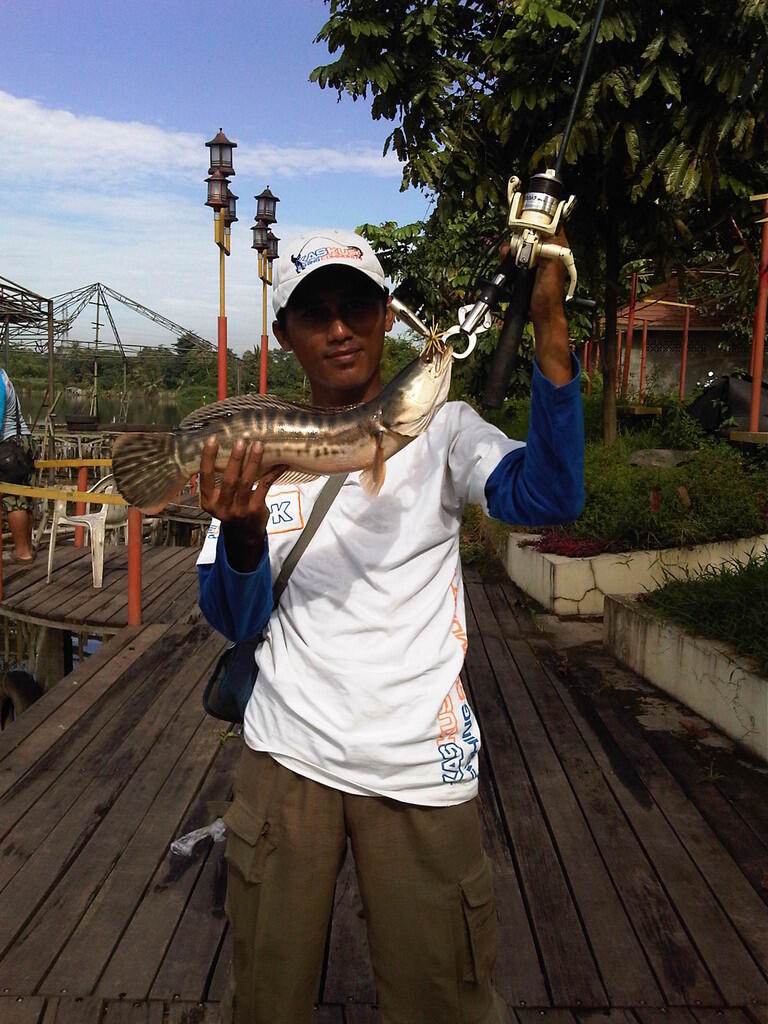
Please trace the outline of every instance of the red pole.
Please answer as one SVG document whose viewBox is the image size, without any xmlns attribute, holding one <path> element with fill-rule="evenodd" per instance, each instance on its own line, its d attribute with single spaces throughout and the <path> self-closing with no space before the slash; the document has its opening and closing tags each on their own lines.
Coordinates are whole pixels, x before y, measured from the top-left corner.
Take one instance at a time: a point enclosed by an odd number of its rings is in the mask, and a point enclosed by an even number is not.
<svg viewBox="0 0 768 1024">
<path fill-rule="evenodd" d="M 648 326 L 648 321 L 644 319 L 643 327 L 641 361 L 639 391 L 639 397 L 642 404 L 643 397 L 646 359 Z"/>
<path fill-rule="evenodd" d="M 622 331 L 619 329 L 617 337 L 616 373 L 616 396 L 619 396 L 621 361 L 622 339 Z"/>
<path fill-rule="evenodd" d="M 267 387 L 268 351 L 268 338 L 264 333 L 261 337 L 260 362 L 259 391 L 260 395 L 266 393 Z"/>
<path fill-rule="evenodd" d="M 591 339 L 586 343 L 584 360 L 585 366 L 585 371 L 587 376 L 586 389 L 586 393 L 588 396 L 591 392 L 591 380 L 590 365 L 592 344 L 593 344 Z"/>
<path fill-rule="evenodd" d="M 88 468 L 82 465 L 78 470 L 77 490 L 84 492 L 87 490 L 88 482 Z M 74 546 L 81 549 L 84 545 L 84 536 L 85 528 L 82 526 L 75 526 Z M 85 502 L 76 502 L 76 515 L 84 515 L 86 511 L 86 506 Z"/>
<path fill-rule="evenodd" d="M 682 403 L 685 393 L 685 378 L 687 359 L 688 338 L 690 318 L 690 306 L 686 306 L 684 320 L 681 359 L 679 394 L 679 399 Z"/>
<path fill-rule="evenodd" d="M 141 625 L 142 558 L 142 515 L 140 510 L 131 506 L 128 511 L 128 625 Z"/>
<path fill-rule="evenodd" d="M 631 294 L 628 316 L 625 351 L 624 366 L 621 393 L 623 399 L 625 400 L 627 393 L 634 325 L 636 298 L 638 279 L 638 274 L 633 272 Z"/>
<path fill-rule="evenodd" d="M 227 398 L 227 320 L 226 316 L 219 316 L 218 321 L 218 356 L 217 360 L 218 382 L 218 392 L 217 396 L 219 400 Z"/>
<path fill-rule="evenodd" d="M 759 421 L 762 387 L 766 323 L 766 311 L 768 303 L 768 221 L 762 224 L 760 268 L 757 303 L 753 328 L 752 387 L 749 422 L 749 432 L 756 432 L 759 427 Z M 763 215 L 768 218 L 768 198 L 763 204 Z"/>
</svg>

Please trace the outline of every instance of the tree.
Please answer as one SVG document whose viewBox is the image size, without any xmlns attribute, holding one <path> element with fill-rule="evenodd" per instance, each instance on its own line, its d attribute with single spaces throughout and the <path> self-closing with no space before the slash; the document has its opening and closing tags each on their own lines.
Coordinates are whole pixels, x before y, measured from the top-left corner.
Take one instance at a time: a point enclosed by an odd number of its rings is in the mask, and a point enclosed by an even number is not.
<svg viewBox="0 0 768 1024">
<path fill-rule="evenodd" d="M 602 24 L 586 90 L 566 155 L 566 181 L 580 201 L 569 232 L 583 277 L 600 283 L 606 318 L 604 433 L 609 443 L 615 436 L 616 312 L 622 264 L 646 256 L 667 270 L 691 244 L 735 213 L 746 221 L 745 197 L 752 191 L 765 191 L 768 132 L 768 77 L 761 45 L 768 29 L 768 0 L 649 0 L 611 0 Z M 426 188 L 436 195 L 435 223 L 445 223 L 462 212 L 488 211 L 502 228 L 506 203 L 506 178 L 512 171 L 524 177 L 551 161 L 561 139 L 595 9 L 594 0 L 436 0 L 419 4 L 406 0 L 330 0 L 330 17 L 319 34 L 337 58 L 312 72 L 312 80 L 359 98 L 371 97 L 372 116 L 396 123 L 386 142 L 404 163 L 403 184 Z"/>
</svg>

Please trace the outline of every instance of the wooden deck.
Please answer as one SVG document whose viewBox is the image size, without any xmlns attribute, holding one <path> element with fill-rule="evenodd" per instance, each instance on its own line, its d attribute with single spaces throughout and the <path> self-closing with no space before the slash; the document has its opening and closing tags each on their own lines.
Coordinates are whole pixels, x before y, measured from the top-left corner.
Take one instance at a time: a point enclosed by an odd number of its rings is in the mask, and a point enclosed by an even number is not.
<svg viewBox="0 0 768 1024">
<path fill-rule="evenodd" d="M 0 614 L 36 624 L 57 626 L 78 632 L 115 633 L 127 625 L 127 549 L 123 544 L 106 548 L 102 589 L 93 589 L 90 552 L 88 548 L 56 547 L 51 582 L 47 583 L 47 552 L 41 549 L 31 569 L 9 562 L 3 562 L 3 598 L 0 604 Z M 145 545 L 142 552 L 142 622 L 172 622 L 195 605 L 197 598 L 197 574 L 195 566 L 199 548 L 157 547 Z"/>
<path fill-rule="evenodd" d="M 484 733 L 482 804 L 487 847 L 493 863 L 501 939 L 496 981 L 516 1024 L 576 1024 L 768 1024 L 768 777 L 716 746 L 717 771 L 691 737 L 642 728 L 644 700 L 675 718 L 686 712 L 659 694 L 625 688 L 597 645 L 559 653 L 532 627 L 510 583 L 469 581 L 469 649 L 464 677 Z M 200 687 L 223 643 L 196 616 L 122 631 L 0 735 L 0 1024 L 214 1024 L 231 956 L 224 905 L 223 844 L 202 843 L 190 859 L 170 855 L 172 838 L 210 821 L 229 794 L 241 739 L 222 739 L 222 727 L 201 712 Z M 353 867 L 348 859 L 338 883 L 316 1018 L 318 1024 L 375 1024 L 375 996 Z"/>
</svg>

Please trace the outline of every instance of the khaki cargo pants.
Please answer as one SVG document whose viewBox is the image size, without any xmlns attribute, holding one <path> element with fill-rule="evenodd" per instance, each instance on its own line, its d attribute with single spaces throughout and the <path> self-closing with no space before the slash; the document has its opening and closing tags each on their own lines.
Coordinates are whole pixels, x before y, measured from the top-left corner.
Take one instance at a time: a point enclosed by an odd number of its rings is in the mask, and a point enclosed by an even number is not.
<svg viewBox="0 0 768 1024">
<path fill-rule="evenodd" d="M 496 927 L 489 862 L 481 848 L 481 832 L 476 801 L 442 808 L 419 807 L 382 798 L 354 796 L 327 787 L 290 772 L 267 755 L 246 747 L 237 771 L 234 802 L 226 814 L 228 875 L 227 910 L 234 938 L 233 969 L 221 1013 L 224 1024 L 309 1024 L 317 994 L 336 878 L 343 863 L 348 835 L 354 853 L 378 995 L 380 1024 L 503 1024 L 506 1012 L 490 981 L 496 952 Z"/>
</svg>

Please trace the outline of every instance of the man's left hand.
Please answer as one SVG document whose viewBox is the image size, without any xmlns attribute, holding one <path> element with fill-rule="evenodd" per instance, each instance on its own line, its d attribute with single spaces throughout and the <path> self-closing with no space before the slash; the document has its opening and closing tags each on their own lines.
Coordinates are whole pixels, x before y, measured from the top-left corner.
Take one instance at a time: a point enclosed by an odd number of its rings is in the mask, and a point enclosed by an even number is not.
<svg viewBox="0 0 768 1024">
<path fill-rule="evenodd" d="M 540 371 L 557 386 L 570 382 L 572 374 L 567 320 L 564 309 L 564 288 L 566 271 L 562 262 L 556 259 L 543 259 L 539 262 L 530 307 L 530 312 L 535 338 L 535 355 Z M 562 228 L 552 241 L 567 248 L 568 241 Z"/>
</svg>

